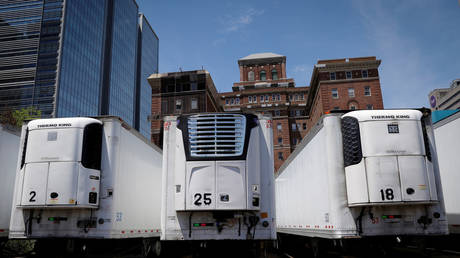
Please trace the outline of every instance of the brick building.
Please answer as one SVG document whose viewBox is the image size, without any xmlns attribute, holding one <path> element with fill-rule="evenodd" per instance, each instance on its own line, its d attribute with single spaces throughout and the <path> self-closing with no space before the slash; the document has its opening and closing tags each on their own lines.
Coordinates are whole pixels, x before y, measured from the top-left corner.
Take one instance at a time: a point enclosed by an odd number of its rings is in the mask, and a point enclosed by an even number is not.
<svg viewBox="0 0 460 258">
<path fill-rule="evenodd" d="M 332 110 L 376 109 L 383 109 L 383 103 L 378 70 L 381 60 L 377 60 L 376 57 L 359 57 L 357 58 L 352 58 L 328 60 L 319 60 L 314 67 L 310 84 L 310 93 L 307 100 L 306 109 L 306 114 L 309 118 L 307 124 L 307 131 L 311 128 L 325 112 Z"/>
<path fill-rule="evenodd" d="M 294 79 L 286 77 L 286 57 L 284 56 L 271 53 L 260 53 L 258 54 L 253 54 L 238 60 L 240 75 L 240 81 L 233 84 L 232 92 L 220 93 L 221 104 L 225 112 L 249 112 L 270 113 L 273 117 L 273 134 L 275 169 L 276 171 L 287 158 L 306 133 L 307 125 L 307 118 L 305 112 L 306 103 L 309 87 L 295 87 Z"/>
<path fill-rule="evenodd" d="M 196 70 L 192 71 L 177 72 L 158 74 L 153 74 L 147 79 L 152 88 L 152 108 L 151 127 L 152 141 L 162 148 L 163 132 L 163 116 L 207 112 L 223 112 L 222 108 L 219 104 L 218 95 L 216 88 L 208 71 L 204 70 Z"/>
<path fill-rule="evenodd" d="M 249 112 L 268 113 L 273 116 L 273 134 L 275 171 L 279 168 L 322 114 L 333 109 L 382 109 L 383 105 L 378 70 L 381 61 L 373 57 L 365 57 L 329 60 L 319 60 L 313 70 L 310 86 L 296 87 L 294 80 L 286 76 L 286 56 L 270 53 L 258 53 L 239 59 L 240 81 L 233 83 L 232 92 L 218 93 L 209 72 L 203 70 L 157 74 L 152 74 L 148 79 L 152 89 L 152 141 L 162 147 L 162 116 L 204 112 Z"/>
</svg>

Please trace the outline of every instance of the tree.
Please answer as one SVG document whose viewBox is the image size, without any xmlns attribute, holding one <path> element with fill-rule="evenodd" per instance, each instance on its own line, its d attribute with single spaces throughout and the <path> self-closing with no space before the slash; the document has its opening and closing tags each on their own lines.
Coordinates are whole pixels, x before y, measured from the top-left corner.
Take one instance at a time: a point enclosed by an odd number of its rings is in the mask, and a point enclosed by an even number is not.
<svg viewBox="0 0 460 258">
<path fill-rule="evenodd" d="M 4 124 L 8 124 L 13 125 L 19 127 L 21 127 L 24 121 L 29 120 L 37 119 L 41 117 L 41 111 L 36 108 L 32 106 L 28 106 L 30 107 L 19 109 L 21 110 L 8 110 L 3 112 L 0 116 L 0 122 Z"/>
</svg>

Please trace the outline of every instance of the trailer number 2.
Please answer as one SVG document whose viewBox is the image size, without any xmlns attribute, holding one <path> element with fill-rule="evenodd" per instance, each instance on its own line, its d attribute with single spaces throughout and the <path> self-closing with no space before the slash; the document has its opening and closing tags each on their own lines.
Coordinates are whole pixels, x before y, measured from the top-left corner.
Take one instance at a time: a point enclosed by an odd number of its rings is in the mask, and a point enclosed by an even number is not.
<svg viewBox="0 0 460 258">
<path fill-rule="evenodd" d="M 35 202 L 36 200 L 35 201 L 36 193 L 35 191 L 31 191 L 30 193 L 30 197 L 29 202 Z"/>
<path fill-rule="evenodd" d="M 380 190 L 382 201 L 389 200 L 393 200 L 394 198 L 394 196 L 393 189 L 389 188 L 385 189 L 382 189 Z"/>
<path fill-rule="evenodd" d="M 201 206 L 202 204 L 203 203 L 206 205 L 210 205 L 212 201 L 210 197 L 211 195 L 211 193 L 204 193 L 203 195 L 200 193 L 196 193 L 194 196 L 195 201 L 194 202 L 195 205 L 197 206 Z M 203 198 L 203 202 L 202 201 Z"/>
</svg>

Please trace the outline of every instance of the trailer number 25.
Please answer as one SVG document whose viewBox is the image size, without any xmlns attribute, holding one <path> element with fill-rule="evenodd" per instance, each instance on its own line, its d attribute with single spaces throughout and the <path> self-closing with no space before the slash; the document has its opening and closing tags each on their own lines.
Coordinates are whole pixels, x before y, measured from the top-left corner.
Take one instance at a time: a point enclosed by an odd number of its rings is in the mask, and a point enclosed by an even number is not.
<svg viewBox="0 0 460 258">
<path fill-rule="evenodd" d="M 206 205 L 210 205 L 212 200 L 210 198 L 212 194 L 210 193 L 206 193 L 200 194 L 202 193 L 196 193 L 194 196 L 194 203 L 196 206 L 200 206 L 204 203 Z M 203 198 L 203 202 L 202 200 Z"/>
<path fill-rule="evenodd" d="M 385 189 L 381 189 L 380 192 L 382 200 L 382 201 L 389 200 L 393 200 L 394 198 L 394 196 L 393 189 L 389 188 Z"/>
</svg>

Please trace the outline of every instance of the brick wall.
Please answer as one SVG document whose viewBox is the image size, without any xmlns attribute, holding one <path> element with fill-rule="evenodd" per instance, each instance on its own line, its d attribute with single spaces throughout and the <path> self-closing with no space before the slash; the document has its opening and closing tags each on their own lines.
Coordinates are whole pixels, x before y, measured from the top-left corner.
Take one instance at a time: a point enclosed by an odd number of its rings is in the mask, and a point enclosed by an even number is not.
<svg viewBox="0 0 460 258">
<path fill-rule="evenodd" d="M 257 65 L 251 66 L 240 66 L 240 81 L 249 81 L 248 74 L 251 71 L 255 72 L 254 73 L 254 80 L 260 80 L 260 73 L 263 69 L 266 73 L 266 79 L 269 80 L 273 80 L 271 72 L 274 69 L 276 69 L 278 77 L 279 78 L 286 78 L 284 69 L 285 65 L 283 67 L 282 63 L 278 63 L 276 64 Z"/>
</svg>

